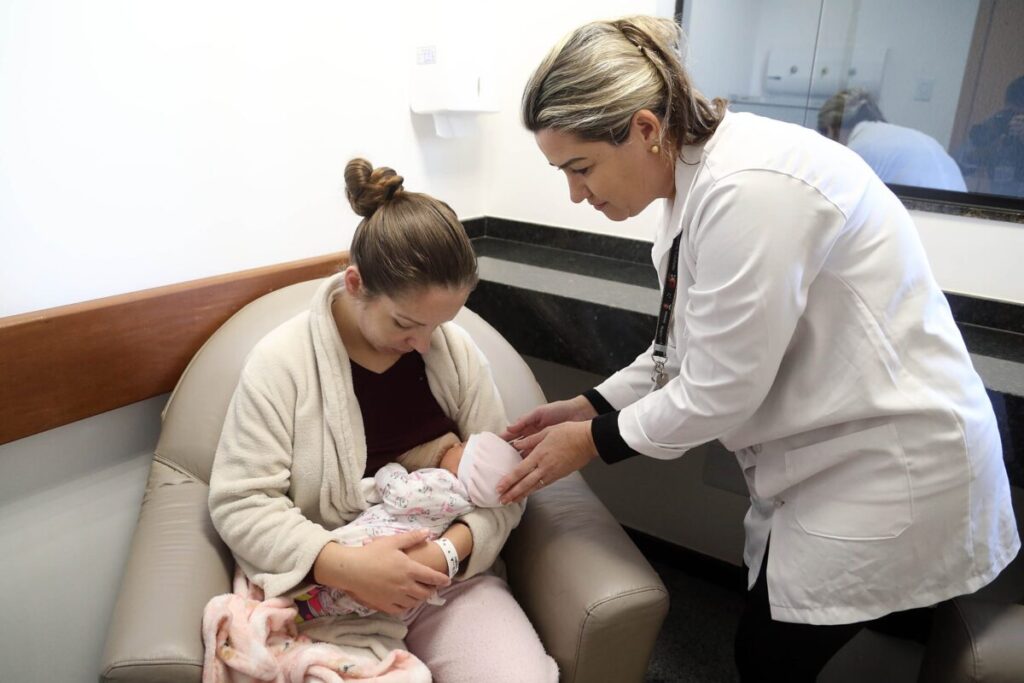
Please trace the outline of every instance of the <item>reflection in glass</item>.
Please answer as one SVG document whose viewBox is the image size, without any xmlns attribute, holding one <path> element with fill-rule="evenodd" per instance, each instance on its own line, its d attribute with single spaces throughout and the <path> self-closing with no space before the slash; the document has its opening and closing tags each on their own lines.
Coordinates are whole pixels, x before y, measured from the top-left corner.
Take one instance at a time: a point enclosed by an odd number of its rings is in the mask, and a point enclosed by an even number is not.
<svg viewBox="0 0 1024 683">
<path fill-rule="evenodd" d="M 818 113 L 818 129 L 820 133 L 845 145 L 862 157 L 881 179 L 887 183 L 962 192 L 966 191 L 966 185 L 958 165 L 937 140 L 921 131 L 887 122 L 873 96 L 865 90 L 856 88 L 838 91 L 824 103 Z"/>
<path fill-rule="evenodd" d="M 967 144 L 961 154 L 961 163 L 970 174 L 978 179 L 978 184 L 987 184 L 986 190 L 991 193 L 1012 196 L 1024 196 L 1024 76 L 1020 76 L 1010 83 L 1005 92 L 1003 107 L 990 117 L 970 127 Z"/>
<path fill-rule="evenodd" d="M 849 130 L 837 132 L 843 142 L 858 151 L 888 184 L 1000 196 L 1024 207 L 1024 149 L 1024 103 L 1010 96 L 1008 86 L 1024 76 L 1024 0 L 683 0 L 682 21 L 688 36 L 687 62 L 698 88 L 707 95 L 728 98 L 732 111 L 746 111 L 815 128 L 825 102 L 842 91 L 862 90 L 870 94 L 878 111 L 878 118 L 857 120 L 844 108 L 842 119 L 850 123 Z M 878 149 L 884 137 L 897 145 L 885 159 Z M 924 159 L 925 152 L 932 154 L 933 168 Z M 962 201 L 973 203 L 965 193 Z"/>
</svg>

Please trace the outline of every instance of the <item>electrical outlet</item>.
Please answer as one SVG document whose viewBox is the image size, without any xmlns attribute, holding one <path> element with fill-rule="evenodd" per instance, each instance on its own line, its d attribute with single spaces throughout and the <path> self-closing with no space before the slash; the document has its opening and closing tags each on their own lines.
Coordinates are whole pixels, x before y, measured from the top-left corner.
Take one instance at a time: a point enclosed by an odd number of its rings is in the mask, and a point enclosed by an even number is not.
<svg viewBox="0 0 1024 683">
<path fill-rule="evenodd" d="M 921 78 L 916 81 L 913 100 L 925 102 L 931 101 L 935 83 L 935 79 L 929 79 Z"/>
<path fill-rule="evenodd" d="M 437 63 L 437 51 L 436 46 L 432 45 L 422 46 L 416 48 L 416 64 L 420 66 L 425 65 L 432 65 Z"/>
</svg>

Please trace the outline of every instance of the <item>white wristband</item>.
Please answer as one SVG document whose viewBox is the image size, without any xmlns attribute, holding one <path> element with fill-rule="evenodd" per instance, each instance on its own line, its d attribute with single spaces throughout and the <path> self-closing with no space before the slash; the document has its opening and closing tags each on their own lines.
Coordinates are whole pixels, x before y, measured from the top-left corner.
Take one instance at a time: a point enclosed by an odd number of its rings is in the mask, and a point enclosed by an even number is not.
<svg viewBox="0 0 1024 683">
<path fill-rule="evenodd" d="M 447 564 L 449 578 L 453 578 L 457 573 L 459 569 L 459 557 L 454 545 L 449 539 L 442 537 L 432 541 L 440 547 L 445 557 Z"/>
</svg>

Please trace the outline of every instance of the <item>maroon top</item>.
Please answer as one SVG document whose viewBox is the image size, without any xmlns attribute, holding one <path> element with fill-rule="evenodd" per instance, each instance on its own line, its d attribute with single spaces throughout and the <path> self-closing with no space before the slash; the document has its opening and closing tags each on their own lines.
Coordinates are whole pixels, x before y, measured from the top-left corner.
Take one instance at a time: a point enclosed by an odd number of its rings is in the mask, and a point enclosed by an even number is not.
<svg viewBox="0 0 1024 683">
<path fill-rule="evenodd" d="M 362 415 L 367 446 L 367 463 L 365 476 L 372 476 L 382 467 L 413 447 L 434 439 L 448 432 L 458 433 L 457 424 L 445 414 L 429 389 L 423 358 L 418 352 L 409 352 L 400 357 L 387 371 L 377 374 L 351 361 L 354 390 Z"/>
</svg>

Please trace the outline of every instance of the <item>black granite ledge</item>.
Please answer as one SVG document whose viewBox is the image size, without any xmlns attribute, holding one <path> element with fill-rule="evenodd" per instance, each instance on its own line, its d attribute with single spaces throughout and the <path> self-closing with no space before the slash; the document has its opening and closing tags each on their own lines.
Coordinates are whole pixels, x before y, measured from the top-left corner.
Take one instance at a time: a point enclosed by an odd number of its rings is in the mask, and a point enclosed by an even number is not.
<svg viewBox="0 0 1024 683">
<path fill-rule="evenodd" d="M 997 392 L 1016 399 L 1024 407 L 1024 335 L 964 324 L 958 325 L 975 367 L 990 392 Z M 1024 410 L 1020 416 L 1024 420 Z"/>
<path fill-rule="evenodd" d="M 991 207 L 972 206 L 904 197 L 900 197 L 901 201 L 908 210 L 915 210 L 989 220 L 995 220 L 1013 223 L 1024 224 L 1024 212 Z"/>
<path fill-rule="evenodd" d="M 485 236 L 485 227 L 487 219 L 486 217 L 477 217 L 462 220 L 460 221 L 464 227 L 468 235 L 472 239 Z"/>
<path fill-rule="evenodd" d="M 951 308 L 954 319 L 961 323 L 1024 335 L 1024 305 L 979 297 L 975 297 L 949 292 L 945 292 L 946 296 Z"/>
<path fill-rule="evenodd" d="M 483 279 L 468 299 L 467 306 L 494 326 L 519 353 L 532 356 L 606 376 L 631 363 L 650 343 L 654 318 L 649 315 L 565 296 L 525 289 L 521 287 Z"/>
<path fill-rule="evenodd" d="M 570 273 L 657 290 L 658 286 L 657 274 L 651 263 L 639 263 L 582 252 L 485 236 L 474 238 L 473 243 L 479 257 L 491 257 L 521 264 L 528 264 L 557 271 Z"/>
<path fill-rule="evenodd" d="M 648 242 L 534 224 L 485 217 L 466 221 L 481 263 L 481 285 L 470 301 L 471 308 L 485 308 L 496 317 L 488 320 L 513 320 L 514 326 L 494 325 L 522 352 L 605 375 L 629 362 L 649 344 L 659 299 L 655 270 L 648 260 L 650 247 Z M 980 375 L 990 389 L 1013 396 L 1024 397 L 1024 305 L 951 293 L 945 294 Z M 610 347 L 596 352 L 586 340 L 600 339 Z M 485 301 L 484 293 L 494 297 L 494 301 Z"/>
<path fill-rule="evenodd" d="M 604 375 L 609 374 L 629 363 L 651 343 L 659 294 L 655 289 L 560 270 L 556 265 L 506 261 L 492 256 L 480 256 L 481 281 L 467 304 L 486 319 L 522 353 Z M 959 322 L 960 329 L 977 371 L 990 390 L 1024 399 L 1024 335 Z"/>
<path fill-rule="evenodd" d="M 1024 224 L 1024 198 L 980 193 L 965 193 L 891 184 L 889 188 L 895 193 L 907 209 L 984 219 Z M 966 195 L 972 203 L 962 202 Z"/>
<path fill-rule="evenodd" d="M 1024 335 L 991 328 L 957 322 L 958 326 L 968 348 L 971 353 L 1019 365 L 1024 369 Z M 1019 392 L 1024 396 L 1024 391 Z"/>
<path fill-rule="evenodd" d="M 599 256 L 650 266 L 652 242 L 601 234 L 487 216 L 484 220 L 485 236 L 502 240 L 513 241 Z"/>
<path fill-rule="evenodd" d="M 465 222 L 478 248 L 478 254 L 523 263 L 531 263 L 556 270 L 583 274 L 644 287 L 658 287 L 656 274 L 650 259 L 651 242 L 491 217 L 483 217 Z M 1024 304 L 946 292 L 954 318 L 959 323 L 1024 335 Z"/>
</svg>

